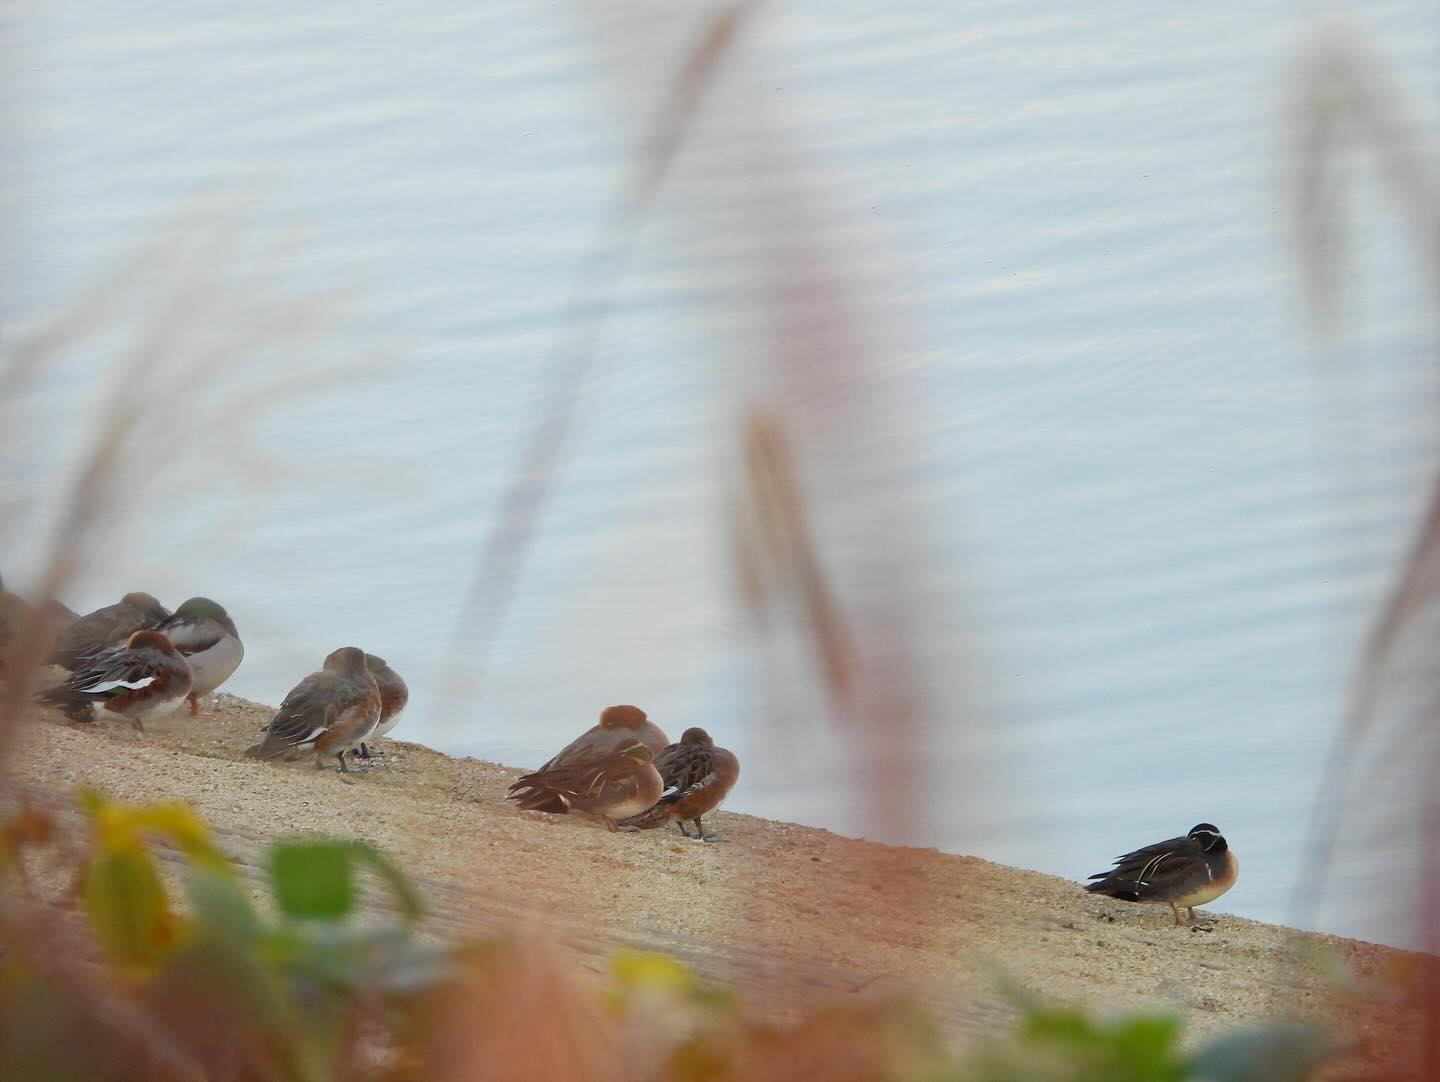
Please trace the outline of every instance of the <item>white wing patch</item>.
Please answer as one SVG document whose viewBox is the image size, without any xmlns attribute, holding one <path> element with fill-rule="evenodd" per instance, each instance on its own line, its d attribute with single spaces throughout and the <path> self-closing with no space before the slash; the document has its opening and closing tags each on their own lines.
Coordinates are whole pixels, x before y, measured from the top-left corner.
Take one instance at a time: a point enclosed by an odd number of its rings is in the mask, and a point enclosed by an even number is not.
<svg viewBox="0 0 1440 1082">
<path fill-rule="evenodd" d="M 145 687 L 154 682 L 155 678 L 152 674 L 134 682 L 119 680 L 102 681 L 90 686 L 78 689 L 83 692 L 92 693 L 101 693 L 122 688 L 137 690 Z"/>
</svg>

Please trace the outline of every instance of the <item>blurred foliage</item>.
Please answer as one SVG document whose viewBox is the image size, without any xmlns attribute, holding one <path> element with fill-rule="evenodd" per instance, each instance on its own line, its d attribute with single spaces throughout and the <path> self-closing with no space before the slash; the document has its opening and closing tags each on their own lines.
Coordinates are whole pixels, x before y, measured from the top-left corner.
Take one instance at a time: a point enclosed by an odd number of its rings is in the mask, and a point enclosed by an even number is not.
<svg viewBox="0 0 1440 1082">
<path fill-rule="evenodd" d="M 1288 1082 L 1305 1078 L 1339 1049 L 1321 1033 L 1291 1024 L 1233 1032 L 1192 1052 L 1181 1047 L 1178 1018 L 1142 1013 L 1102 1021 L 1080 1010 L 1049 1005 L 1009 987 L 1020 1020 L 1014 1029 L 957 1052 L 930 1011 L 908 1000 L 834 1006 L 784 1027 L 757 1020 L 738 994 L 712 987 L 673 957 L 643 952 L 618 951 L 598 988 L 547 940 L 519 937 L 438 945 L 419 930 L 424 907 L 413 885 L 384 855 L 363 843 L 319 838 L 277 840 L 268 850 L 269 901 L 258 905 L 240 872 L 216 847 L 205 824 L 184 804 L 127 806 L 87 791 L 79 801 L 90 822 L 85 845 L 66 849 L 57 823 L 47 813 L 22 809 L 0 824 L 0 1079 L 88 1080 L 163 1079 L 286 1082 L 555 1079 L 727 1082 L 803 1079 L 915 1082 L 1029 1079 L 1065 1082 L 1169 1082 L 1187 1080 Z M 74 883 L 59 898 L 45 896 L 27 868 L 45 855 Z M 360 912 L 361 880 L 368 873 L 391 902 L 382 916 Z M 183 859 L 161 859 L 159 846 Z"/>
</svg>

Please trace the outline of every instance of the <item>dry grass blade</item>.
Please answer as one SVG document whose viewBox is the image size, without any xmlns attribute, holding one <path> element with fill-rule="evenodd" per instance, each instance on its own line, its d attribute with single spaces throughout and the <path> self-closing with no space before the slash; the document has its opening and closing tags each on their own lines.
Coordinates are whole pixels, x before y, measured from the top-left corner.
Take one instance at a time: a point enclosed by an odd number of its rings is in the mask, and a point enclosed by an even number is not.
<svg viewBox="0 0 1440 1082">
<path fill-rule="evenodd" d="M 1336 161 L 1350 139 L 1368 147 L 1387 189 L 1419 241 L 1414 247 L 1436 308 L 1440 312 L 1440 185 L 1406 133 L 1419 130 L 1408 118 L 1399 96 L 1380 80 L 1381 65 L 1364 51 L 1355 35 L 1331 31 L 1319 36 L 1302 59 L 1295 124 L 1299 134 L 1293 199 L 1301 248 L 1301 261 L 1309 289 L 1310 313 L 1323 333 L 1338 328 L 1337 307 L 1342 266 L 1343 231 L 1333 173 Z"/>
<path fill-rule="evenodd" d="M 294 477 L 305 468 L 288 462 L 285 473 L 258 469 L 265 458 L 254 430 L 264 417 L 305 395 L 330 393 L 357 380 L 381 376 L 387 369 L 372 359 L 347 355 L 343 363 L 309 362 L 297 375 L 293 366 L 256 367 L 255 356 L 279 349 L 299 351 L 335 327 L 344 311 L 334 297 L 288 296 L 277 288 L 292 254 L 286 244 L 257 245 L 249 238 L 254 226 L 253 200 L 228 200 L 220 210 L 210 203 L 178 215 L 135 252 L 125 254 L 100 281 L 45 326 L 5 350 L 0 371 L 0 419 L 8 442 L 19 451 L 33 420 L 20 411 L 19 400 L 47 370 L 63 367 L 72 351 L 87 343 L 100 350 L 122 341 L 102 398 L 98 424 L 63 499 L 47 549 L 47 564 L 33 593 L 41 598 L 58 597 L 80 568 L 95 565 L 122 525 L 143 521 L 139 510 L 176 492 L 197 491 L 228 496 L 251 515 L 281 492 L 275 485 L 256 486 L 252 478 Z M 0 764 L 4 761 L 29 695 L 29 677 L 44 658 L 47 636 L 37 624 L 24 634 L 0 703 Z M 0 519 L 0 535 L 11 534 L 36 516 L 13 495 Z M 7 465 L 17 471 L 18 454 Z"/>
<path fill-rule="evenodd" d="M 1326 74 L 1328 66 L 1324 55 L 1308 55 L 1300 77 L 1300 90 L 1292 122 L 1299 135 L 1297 150 L 1296 189 L 1292 198 L 1296 218 L 1300 263 L 1305 279 L 1313 330 L 1323 336 L 1336 331 L 1335 307 L 1339 291 L 1341 247 L 1340 207 L 1333 186 L 1332 165 L 1341 113 L 1331 82 Z"/>
<path fill-rule="evenodd" d="M 768 593 L 782 584 L 797 588 L 803 599 L 824 682 L 838 708 L 854 689 L 857 658 L 853 638 L 824 575 L 795 471 L 795 465 L 778 418 L 758 407 L 751 410 L 744 426 L 746 470 L 749 515 L 736 516 L 737 546 L 753 612 L 763 614 Z"/>
<path fill-rule="evenodd" d="M 1332 176 L 1334 161 L 1349 139 L 1368 147 L 1387 189 L 1416 240 L 1415 249 L 1436 312 L 1440 312 L 1440 187 L 1405 132 L 1413 131 L 1398 96 L 1381 82 L 1379 65 L 1362 51 L 1354 36 L 1323 35 L 1306 58 L 1303 76 L 1300 155 L 1295 198 L 1312 314 L 1319 329 L 1333 333 L 1337 324 L 1333 310 L 1340 292 L 1338 202 Z M 1297 887 L 1293 906 L 1299 923 L 1308 924 L 1333 862 L 1337 834 L 1345 815 L 1352 768 L 1374 728 L 1379 694 L 1405 636 L 1421 613 L 1433 606 L 1440 591 L 1440 476 L 1432 484 L 1425 515 L 1400 571 L 1366 639 L 1339 731 L 1329 751 L 1310 831 L 1311 866 Z M 1440 898 L 1440 866 L 1434 841 L 1440 822 L 1440 788 L 1432 785 L 1422 805 L 1427 825 L 1419 835 L 1426 850 L 1417 866 L 1422 876 L 1420 910 L 1427 950 L 1440 951 L 1437 902 Z M 1425 1077 L 1440 1077 L 1440 992 L 1431 973 L 1426 990 Z M 1403 724 L 1433 725 L 1433 711 Z"/>
<path fill-rule="evenodd" d="M 758 2 L 730 5 L 713 16 L 671 80 L 643 151 L 639 152 L 596 238 L 577 269 L 559 321 L 559 338 L 544 366 L 538 414 L 480 549 L 461 612 L 466 614 L 457 630 L 454 657 L 466 657 L 465 672 L 452 674 L 447 683 L 471 685 L 482 671 L 506 612 L 573 433 L 583 389 L 595 359 L 597 341 L 627 263 L 630 246 L 639 223 L 649 211 L 684 142 L 706 90 L 713 83 L 744 22 Z"/>
</svg>

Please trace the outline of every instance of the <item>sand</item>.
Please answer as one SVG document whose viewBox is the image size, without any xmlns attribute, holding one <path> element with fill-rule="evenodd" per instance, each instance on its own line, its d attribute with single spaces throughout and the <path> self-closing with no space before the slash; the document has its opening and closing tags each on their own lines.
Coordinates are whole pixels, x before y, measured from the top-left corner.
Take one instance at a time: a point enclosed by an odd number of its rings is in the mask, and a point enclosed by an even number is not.
<svg viewBox="0 0 1440 1082">
<path fill-rule="evenodd" d="M 437 935 L 495 931 L 537 921 L 561 939 L 582 967 L 598 972 L 617 945 L 671 952 L 716 981 L 742 985 L 752 1008 L 782 1021 L 827 1002 L 903 991 L 922 997 L 962 1041 L 1006 1023 L 1014 1012 L 995 987 L 995 966 L 1032 991 L 1103 1010 L 1158 1007 L 1181 1012 L 1192 1037 L 1276 1015 L 1316 1020 L 1333 1030 L 1383 1045 L 1419 1028 L 1397 978 L 1414 971 L 1415 956 L 1362 942 L 1295 931 L 1205 910 L 1205 930 L 1174 929 L 1169 910 L 1090 896 L 1071 881 L 932 850 L 898 848 L 845 838 L 829 831 L 720 811 L 706 824 L 729 840 L 715 845 L 683 840 L 673 829 L 613 834 L 591 821 L 519 811 L 502 798 L 521 770 L 384 738 L 382 764 L 348 779 L 305 761 L 266 764 L 242 756 L 272 709 L 224 694 L 207 706 L 214 716 L 193 719 L 182 712 L 152 724 L 141 738 L 122 723 L 78 725 L 38 709 L 11 770 L 20 790 L 54 802 L 84 783 L 129 801 L 183 798 L 214 826 L 223 845 L 263 885 L 257 854 L 276 835 L 308 831 L 360 837 L 382 847 L 419 880 L 434 908 L 428 927 Z M 1344 990 L 1324 971 L 1338 959 L 1354 976 Z"/>
</svg>

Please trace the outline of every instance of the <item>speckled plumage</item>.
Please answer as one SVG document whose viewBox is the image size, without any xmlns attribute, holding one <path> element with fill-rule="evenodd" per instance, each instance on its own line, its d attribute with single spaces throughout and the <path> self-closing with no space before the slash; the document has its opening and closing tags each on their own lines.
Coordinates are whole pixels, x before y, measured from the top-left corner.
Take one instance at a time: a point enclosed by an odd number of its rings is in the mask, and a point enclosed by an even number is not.
<svg viewBox="0 0 1440 1082">
<path fill-rule="evenodd" d="M 617 823 L 620 828 L 651 829 L 674 821 L 683 835 L 689 836 L 684 823 L 694 822 L 699 840 L 711 840 L 704 832 L 702 817 L 718 808 L 740 776 L 738 759 L 726 749 L 717 747 L 705 730 L 693 727 L 685 731 L 680 742 L 666 747 L 654 762 L 667 789 L 654 806 Z"/>
<path fill-rule="evenodd" d="M 653 805 L 663 792 L 663 782 L 653 763 L 648 746 L 630 735 L 617 748 L 595 755 L 573 755 L 563 762 L 526 775 L 511 787 L 510 797 L 523 808 L 561 813 L 575 811 L 602 817 L 611 829 L 615 829 L 615 821 L 635 814 Z"/>
</svg>

